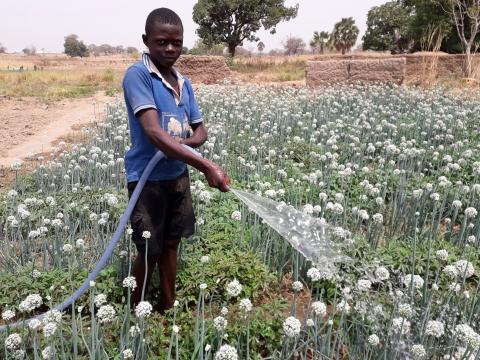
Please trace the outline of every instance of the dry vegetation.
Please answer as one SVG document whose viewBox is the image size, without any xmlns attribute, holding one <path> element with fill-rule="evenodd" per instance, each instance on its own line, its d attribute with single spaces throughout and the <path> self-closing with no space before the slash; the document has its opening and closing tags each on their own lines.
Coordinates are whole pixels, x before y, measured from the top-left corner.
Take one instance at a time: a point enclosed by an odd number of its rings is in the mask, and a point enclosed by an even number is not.
<svg viewBox="0 0 480 360">
<path fill-rule="evenodd" d="M 126 67 L 135 60 L 128 57 L 113 56 L 82 59 L 56 55 L 21 56 L 15 55 L 1 55 L 0 60 L 0 95 L 16 97 L 30 96 L 37 97 L 47 100 L 52 100 L 90 96 L 99 91 L 105 91 L 108 95 L 121 90 L 121 80 Z"/>
<path fill-rule="evenodd" d="M 73 98 L 93 95 L 97 91 L 102 90 L 112 94 L 121 89 L 121 82 L 122 72 L 118 70 L 106 69 L 92 69 L 88 70 L 70 71 L 72 70 L 13 71 L 0 71 L 0 95 L 11 96 L 32 96 L 50 100 L 65 98 Z"/>
</svg>

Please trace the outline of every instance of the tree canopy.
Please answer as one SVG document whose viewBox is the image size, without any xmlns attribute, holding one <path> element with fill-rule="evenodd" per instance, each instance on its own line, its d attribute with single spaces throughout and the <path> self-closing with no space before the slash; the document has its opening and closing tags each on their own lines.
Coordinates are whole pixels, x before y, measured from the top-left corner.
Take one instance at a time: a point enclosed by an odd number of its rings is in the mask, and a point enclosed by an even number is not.
<svg viewBox="0 0 480 360">
<path fill-rule="evenodd" d="M 352 48 L 355 44 L 357 40 L 359 33 L 359 28 L 355 24 L 355 20 L 351 17 L 347 18 L 343 18 L 335 24 L 331 34 L 329 42 L 337 51 L 341 51 L 343 55 Z"/>
<path fill-rule="evenodd" d="M 320 31 L 322 32 L 315 31 L 313 35 L 313 39 L 310 42 L 310 46 L 314 54 L 317 50 L 318 51 L 322 54 L 323 54 L 329 38 L 330 34 L 329 33 L 325 31 Z"/>
<path fill-rule="evenodd" d="M 237 46 L 242 46 L 245 40 L 255 42 L 260 40 L 255 34 L 262 27 L 266 30 L 270 30 L 271 34 L 275 33 L 277 24 L 282 21 L 287 21 L 297 16 L 298 10 L 298 4 L 292 7 L 285 7 L 285 0 L 199 0 L 195 5 L 193 11 L 193 19 L 199 26 L 197 33 L 204 43 L 208 45 L 223 43 L 227 45 L 231 56 L 235 56 L 235 50 Z"/>
<path fill-rule="evenodd" d="M 7 51 L 6 47 L 4 47 L 0 42 L 0 53 L 6 53 L 6 49 Z"/>
<path fill-rule="evenodd" d="M 363 50 L 369 50 L 382 51 L 393 50 L 399 47 L 398 39 L 408 37 L 410 11 L 409 7 L 403 5 L 398 1 L 390 1 L 382 5 L 371 8 L 367 16 L 367 29 L 363 39 Z"/>
<path fill-rule="evenodd" d="M 296 55 L 301 54 L 305 51 L 306 45 L 302 38 L 296 37 L 294 37 L 290 36 L 283 44 L 285 50 L 285 54 L 288 55 Z"/>
<path fill-rule="evenodd" d="M 64 46 L 64 53 L 72 57 L 85 57 L 89 56 L 89 51 L 87 47 L 83 42 L 78 39 L 78 35 L 74 34 L 72 34 L 65 37 Z"/>
</svg>

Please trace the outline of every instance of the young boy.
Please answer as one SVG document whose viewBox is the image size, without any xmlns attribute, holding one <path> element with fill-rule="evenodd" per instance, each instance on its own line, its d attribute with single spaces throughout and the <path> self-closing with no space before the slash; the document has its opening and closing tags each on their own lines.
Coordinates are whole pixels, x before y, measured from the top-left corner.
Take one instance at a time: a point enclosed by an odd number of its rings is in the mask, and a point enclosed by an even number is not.
<svg viewBox="0 0 480 360">
<path fill-rule="evenodd" d="M 131 217 L 133 240 L 139 252 L 133 266 L 133 273 L 138 284 L 132 296 L 134 305 L 140 302 L 144 278 L 147 277 L 147 288 L 156 265 L 158 265 L 160 278 L 160 301 L 158 311 L 163 312 L 172 306 L 174 301 L 177 258 L 177 251 L 180 239 L 193 234 L 195 221 L 190 190 L 190 182 L 186 164 L 193 166 L 204 174 L 210 186 L 228 192 L 229 179 L 226 173 L 216 164 L 195 154 L 184 148 L 182 144 L 195 148 L 200 146 L 207 140 L 207 133 L 190 82 L 179 73 L 173 66 L 181 54 L 183 42 L 183 25 L 178 15 L 170 9 L 160 8 L 151 12 L 147 17 L 143 41 L 148 50 L 141 59 L 127 70 L 123 82 L 124 95 L 128 113 L 132 146 L 125 156 L 125 165 L 130 197 L 146 166 L 159 148 L 167 157 L 161 160 L 149 177 Z M 145 264 L 145 255 L 147 251 L 148 270 Z M 146 237 L 144 232 L 150 232 L 150 238 Z M 191 128 L 194 133 L 189 137 Z"/>
</svg>

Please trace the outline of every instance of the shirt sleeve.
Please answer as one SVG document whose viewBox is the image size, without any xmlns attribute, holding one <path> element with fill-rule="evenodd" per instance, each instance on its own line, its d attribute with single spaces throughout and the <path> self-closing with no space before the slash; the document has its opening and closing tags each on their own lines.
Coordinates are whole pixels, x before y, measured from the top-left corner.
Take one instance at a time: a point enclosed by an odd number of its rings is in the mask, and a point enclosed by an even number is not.
<svg viewBox="0 0 480 360">
<path fill-rule="evenodd" d="M 128 103 L 131 107 L 135 115 L 142 110 L 152 108 L 157 110 L 152 90 L 152 84 L 150 76 L 146 73 L 135 67 L 130 67 L 127 71 L 123 80 L 123 87 L 125 98 Z"/>
<path fill-rule="evenodd" d="M 202 114 L 201 114 L 197 101 L 196 101 L 193 89 L 190 83 L 187 79 L 186 83 L 189 93 L 189 99 L 190 103 L 189 105 L 190 109 L 190 113 L 189 124 L 195 124 L 203 122 Z"/>
</svg>

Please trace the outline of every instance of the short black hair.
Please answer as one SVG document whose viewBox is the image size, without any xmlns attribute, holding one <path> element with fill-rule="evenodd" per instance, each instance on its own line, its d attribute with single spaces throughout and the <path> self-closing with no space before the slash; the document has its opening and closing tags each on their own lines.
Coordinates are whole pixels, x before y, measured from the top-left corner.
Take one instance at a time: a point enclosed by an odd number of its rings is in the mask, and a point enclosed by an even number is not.
<svg viewBox="0 0 480 360">
<path fill-rule="evenodd" d="M 158 8 L 152 11 L 151 11 L 146 20 L 145 27 L 145 34 L 148 35 L 152 29 L 155 23 L 177 25 L 181 26 L 183 30 L 183 25 L 181 20 L 179 16 L 175 12 L 170 9 L 166 8 Z"/>
</svg>

